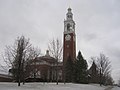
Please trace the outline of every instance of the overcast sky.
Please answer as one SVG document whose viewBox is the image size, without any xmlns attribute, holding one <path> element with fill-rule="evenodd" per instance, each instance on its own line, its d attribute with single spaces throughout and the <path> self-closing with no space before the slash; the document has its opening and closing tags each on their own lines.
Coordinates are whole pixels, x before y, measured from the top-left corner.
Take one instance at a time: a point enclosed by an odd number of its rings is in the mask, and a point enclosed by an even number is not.
<svg viewBox="0 0 120 90">
<path fill-rule="evenodd" d="M 112 75 L 116 81 L 120 76 L 120 0 L 0 0 L 0 53 L 4 52 L 5 45 L 11 45 L 13 44 L 15 39 L 19 36 L 24 35 L 28 38 L 30 38 L 30 41 L 33 45 L 41 48 L 43 54 L 45 54 L 45 50 L 47 49 L 47 45 L 50 40 L 54 38 L 58 38 L 63 39 L 64 23 L 63 23 L 66 16 L 67 10 L 71 6 L 74 17 L 74 20 L 76 24 L 77 50 L 81 50 L 82 53 L 85 59 L 89 62 L 91 56 L 97 56 L 101 53 L 103 53 L 107 56 L 108 56 L 111 62 L 112 66 Z"/>
</svg>

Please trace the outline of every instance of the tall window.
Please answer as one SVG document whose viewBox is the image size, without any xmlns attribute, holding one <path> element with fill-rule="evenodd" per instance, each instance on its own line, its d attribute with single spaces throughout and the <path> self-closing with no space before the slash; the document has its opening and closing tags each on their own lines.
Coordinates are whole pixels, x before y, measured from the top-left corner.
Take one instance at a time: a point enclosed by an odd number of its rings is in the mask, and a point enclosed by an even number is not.
<svg viewBox="0 0 120 90">
<path fill-rule="evenodd" d="M 71 26 L 68 22 L 67 26 L 67 30 L 70 31 L 70 26 Z"/>
</svg>

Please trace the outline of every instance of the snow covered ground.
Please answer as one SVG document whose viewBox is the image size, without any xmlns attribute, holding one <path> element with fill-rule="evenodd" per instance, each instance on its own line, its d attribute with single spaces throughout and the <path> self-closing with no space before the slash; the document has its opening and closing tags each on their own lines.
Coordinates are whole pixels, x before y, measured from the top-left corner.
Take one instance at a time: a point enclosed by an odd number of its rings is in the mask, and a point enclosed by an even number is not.
<svg viewBox="0 0 120 90">
<path fill-rule="evenodd" d="M 56 83 L 44 83 L 46 84 L 40 83 L 27 83 L 24 85 L 21 84 L 20 88 L 19 86 L 18 88 L 17 83 L 8 83 L 0 82 L 0 90 L 103 90 L 107 87 L 102 86 L 104 87 L 100 87 L 99 85 L 91 84 L 76 84 L 68 83 L 70 84 L 66 83 L 68 84 L 59 83 L 59 85 L 56 85 Z M 120 90 L 120 88 L 116 87 L 111 90 Z"/>
<path fill-rule="evenodd" d="M 117 87 L 112 88 L 112 90 L 120 90 L 120 87 L 119 87 L 115 86 Z"/>
</svg>

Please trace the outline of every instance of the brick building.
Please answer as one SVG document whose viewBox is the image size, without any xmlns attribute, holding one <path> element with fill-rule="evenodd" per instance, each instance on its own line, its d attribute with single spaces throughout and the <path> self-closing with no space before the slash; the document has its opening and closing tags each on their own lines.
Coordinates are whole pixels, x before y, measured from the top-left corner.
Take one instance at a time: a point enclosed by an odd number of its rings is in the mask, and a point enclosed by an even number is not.
<svg viewBox="0 0 120 90">
<path fill-rule="evenodd" d="M 36 59 L 32 60 L 29 61 L 29 63 L 26 68 L 27 71 L 26 80 L 30 81 L 28 80 L 41 81 L 56 81 L 56 73 L 57 69 L 56 71 L 57 65 L 57 60 L 52 57 L 49 55 L 49 51 L 47 49 L 46 54 L 45 56 L 37 57 Z M 58 80 L 61 81 L 62 81 L 62 68 L 63 64 L 64 63 L 60 62 L 58 64 Z"/>
<path fill-rule="evenodd" d="M 11 76 L 7 74 L 0 74 L 0 82 L 9 82 L 13 81 L 12 76 Z"/>
</svg>

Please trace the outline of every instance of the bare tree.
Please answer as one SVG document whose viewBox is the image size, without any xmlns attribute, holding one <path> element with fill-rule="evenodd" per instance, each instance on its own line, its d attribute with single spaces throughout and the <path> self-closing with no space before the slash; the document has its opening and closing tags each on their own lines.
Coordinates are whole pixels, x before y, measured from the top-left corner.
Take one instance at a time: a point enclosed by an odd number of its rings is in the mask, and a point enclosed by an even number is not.
<svg viewBox="0 0 120 90">
<path fill-rule="evenodd" d="M 41 55 L 41 51 L 40 48 L 38 48 L 31 46 L 28 50 L 27 55 L 27 59 L 32 60 L 40 56 Z"/>
<path fill-rule="evenodd" d="M 98 62 L 97 64 L 100 71 L 101 82 L 102 84 L 105 83 L 103 84 L 107 83 L 107 77 L 109 77 L 111 73 L 111 64 L 109 63 L 111 63 L 108 58 L 108 56 L 107 58 L 104 54 L 100 54 L 100 57 L 97 58 Z"/>
<path fill-rule="evenodd" d="M 6 64 L 10 69 L 11 67 L 10 72 L 12 73 L 13 77 L 17 82 L 18 80 L 18 86 L 20 86 L 20 83 L 22 79 L 24 82 L 25 72 L 26 71 L 25 68 L 26 66 L 28 61 L 31 59 L 33 59 L 37 57 L 39 55 L 38 50 L 32 47 L 29 41 L 29 39 L 27 39 L 23 36 L 20 36 L 22 37 L 18 37 L 15 41 L 15 44 L 12 46 L 6 46 L 5 53 L 3 56 L 2 54 L 3 58 L 3 59 Z"/>
<path fill-rule="evenodd" d="M 25 40 L 24 36 L 20 36 L 22 37 L 18 37 L 15 41 L 14 45 L 12 46 L 6 46 L 5 51 L 4 55 L 3 53 L 2 55 L 4 62 L 8 68 L 12 68 L 10 69 L 10 73 L 11 71 L 15 80 L 17 78 L 17 74 L 16 70 L 18 69 L 19 63 L 18 65 L 19 59 L 20 56 L 21 60 L 20 62 L 22 63 L 23 62 L 23 58 L 25 57 L 22 57 L 26 55 L 24 55 L 27 49 L 27 45 L 29 44 L 29 39 L 27 40 L 26 38 L 26 44 L 25 42 Z M 22 55 L 23 56 L 20 55 L 21 53 Z M 24 43 L 25 43 L 24 45 L 23 43 Z"/>
<path fill-rule="evenodd" d="M 62 50 L 63 48 L 61 43 L 59 39 L 53 39 L 53 41 L 52 39 L 48 45 L 48 48 L 50 52 L 50 53 L 57 61 L 56 74 L 56 83 L 58 86 L 58 64 L 62 58 Z"/>
<path fill-rule="evenodd" d="M 39 48 L 31 47 L 28 49 L 27 56 L 27 62 L 26 60 L 25 66 L 27 66 L 25 72 L 26 70 L 27 74 L 31 73 L 28 71 L 33 70 L 31 71 L 34 75 L 34 78 L 36 78 L 36 73 L 37 75 L 36 68 L 36 62 L 37 56 L 38 58 L 41 54 L 41 50 Z M 30 63 L 31 61 L 35 62 L 32 64 L 34 64 L 34 68 L 32 68 L 30 67 Z M 26 77 L 26 79 L 28 75 L 29 76 L 28 74 Z"/>
<path fill-rule="evenodd" d="M 12 62 L 13 64 L 12 70 L 15 70 L 15 74 L 17 78 L 18 84 L 19 87 L 20 85 L 21 80 L 23 77 L 21 76 L 25 74 L 20 74 L 24 72 L 23 70 L 24 70 L 23 66 L 24 68 L 24 63 L 26 59 L 25 60 L 26 53 L 29 47 L 30 47 L 29 40 L 30 39 L 27 39 L 23 36 L 20 37 L 18 37 L 16 41 L 16 47 L 13 47 L 12 52 L 11 50 L 11 54 L 15 55 L 14 56 L 14 61 Z"/>
<path fill-rule="evenodd" d="M 104 54 L 100 54 L 100 56 L 98 57 L 92 57 L 91 59 L 94 61 L 96 61 L 96 63 L 99 75 L 100 79 L 99 78 L 100 82 L 100 85 L 104 84 L 108 84 L 108 80 L 113 80 L 112 79 L 111 74 L 111 63 L 108 58 L 108 56 L 107 58 Z M 109 82 L 110 82 L 111 81 L 109 81 Z"/>
</svg>

